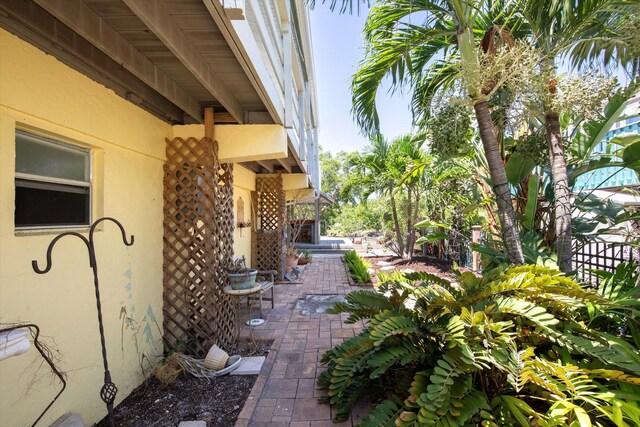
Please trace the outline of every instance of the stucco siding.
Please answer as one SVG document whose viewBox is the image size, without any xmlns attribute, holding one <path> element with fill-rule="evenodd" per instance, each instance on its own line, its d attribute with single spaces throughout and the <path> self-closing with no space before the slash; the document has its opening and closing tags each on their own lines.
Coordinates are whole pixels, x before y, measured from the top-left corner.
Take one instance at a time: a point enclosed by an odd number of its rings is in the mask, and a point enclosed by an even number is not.
<svg viewBox="0 0 640 427">
<path fill-rule="evenodd" d="M 93 149 L 93 220 L 101 216 L 111 216 L 121 221 L 128 234 L 136 235 L 133 247 L 124 247 L 118 228 L 109 223 L 96 233 L 96 246 L 108 356 L 113 379 L 119 388 L 117 403 L 143 381 L 142 366 L 162 355 L 162 187 L 165 150 L 164 139 L 172 134 L 172 127 L 118 96 L 113 92 L 7 32 L 0 29 L 0 320 L 2 324 L 28 322 L 40 325 L 43 339 L 52 349 L 58 367 L 67 373 L 68 387 L 40 424 L 47 425 L 66 412 L 79 412 L 89 426 L 107 413 L 98 393 L 104 381 L 92 275 L 86 249 L 78 239 L 64 237 L 53 251 L 53 267 L 47 275 L 36 275 L 31 268 L 31 259 L 44 263 L 47 245 L 60 231 L 16 231 L 14 224 L 15 190 L 15 129 L 19 128 Z M 29 425 L 57 392 L 59 385 L 33 347 L 25 354 L 0 361 L 0 411 L 3 425 Z"/>
</svg>

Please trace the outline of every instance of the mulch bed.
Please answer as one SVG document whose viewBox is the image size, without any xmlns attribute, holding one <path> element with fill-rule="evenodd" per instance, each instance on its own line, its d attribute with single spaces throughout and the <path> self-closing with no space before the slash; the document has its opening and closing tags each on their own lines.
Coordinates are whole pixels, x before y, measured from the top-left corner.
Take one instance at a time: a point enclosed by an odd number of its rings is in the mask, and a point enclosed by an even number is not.
<svg viewBox="0 0 640 427">
<path fill-rule="evenodd" d="M 439 258 L 421 256 L 410 259 L 405 259 L 395 256 L 389 256 L 385 257 L 367 257 L 366 260 L 370 262 L 374 270 L 379 271 L 384 265 L 380 265 L 379 262 L 389 263 L 385 265 L 394 267 L 396 268 L 387 272 L 407 270 L 411 270 L 415 272 L 426 272 L 436 274 L 442 277 L 452 279 L 456 277 L 452 272 L 452 263 L 438 259 Z"/>
<path fill-rule="evenodd" d="M 182 421 L 206 421 L 208 427 L 226 427 L 234 425 L 240 412 L 254 385 L 258 375 L 246 376 L 235 376 L 227 375 L 210 379 L 196 378 L 188 374 L 181 374 L 171 385 L 164 385 L 153 376 L 132 392 L 115 410 L 115 425 L 119 427 L 153 427 L 176 426 Z M 229 353 L 245 356 L 259 356 L 268 354 L 272 341 L 259 341 L 251 343 L 242 343 Z M 96 425 L 100 427 L 109 427 L 109 420 L 105 418 Z"/>
</svg>

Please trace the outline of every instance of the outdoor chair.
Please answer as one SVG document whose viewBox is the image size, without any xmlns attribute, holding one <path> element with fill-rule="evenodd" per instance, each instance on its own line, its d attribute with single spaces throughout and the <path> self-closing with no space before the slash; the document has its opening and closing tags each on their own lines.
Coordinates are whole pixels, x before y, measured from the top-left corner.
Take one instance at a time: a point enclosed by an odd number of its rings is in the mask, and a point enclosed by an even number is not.
<svg viewBox="0 0 640 427">
<path fill-rule="evenodd" d="M 258 270 L 256 278 L 256 283 L 260 283 L 262 288 L 260 292 L 258 297 L 250 296 L 249 295 L 247 303 L 249 304 L 251 300 L 258 299 L 260 302 L 260 311 L 262 311 L 262 300 L 270 301 L 272 309 L 274 308 L 274 303 L 275 297 L 274 292 L 275 278 L 278 272 L 274 270 Z M 270 291 L 270 296 L 265 296 L 265 293 Z"/>
</svg>

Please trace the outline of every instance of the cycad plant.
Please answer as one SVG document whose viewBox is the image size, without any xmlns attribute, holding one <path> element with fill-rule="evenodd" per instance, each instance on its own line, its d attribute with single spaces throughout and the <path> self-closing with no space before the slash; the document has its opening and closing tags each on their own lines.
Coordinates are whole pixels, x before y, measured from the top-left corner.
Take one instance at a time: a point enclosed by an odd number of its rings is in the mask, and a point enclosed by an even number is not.
<svg viewBox="0 0 640 427">
<path fill-rule="evenodd" d="M 586 322 L 589 307 L 605 307 L 610 303 L 601 295 L 584 289 L 571 279 L 548 267 L 529 265 L 509 269 L 481 279 L 470 273 L 462 273 L 456 283 L 425 273 L 408 274 L 404 280 L 385 283 L 381 288 L 383 292 L 357 291 L 348 295 L 346 302 L 335 305 L 333 313 L 350 313 L 348 322 L 366 320 L 367 326 L 361 334 L 324 353 L 322 360 L 328 367 L 317 382 L 327 390 L 326 400 L 335 407 L 336 421 L 346 419 L 356 402 L 365 395 L 377 395 L 382 402 L 361 422 L 363 426 L 407 425 L 470 426 L 640 425 L 640 386 L 640 354 L 634 346 L 616 336 L 589 328 Z"/>
<path fill-rule="evenodd" d="M 358 255 L 357 255 L 356 251 L 350 251 L 344 254 L 344 261 L 349 271 L 348 276 L 355 280 L 355 281 L 363 284 L 370 283 L 372 279 L 371 274 L 369 270 L 371 268 L 371 264 L 367 261 Z"/>
</svg>

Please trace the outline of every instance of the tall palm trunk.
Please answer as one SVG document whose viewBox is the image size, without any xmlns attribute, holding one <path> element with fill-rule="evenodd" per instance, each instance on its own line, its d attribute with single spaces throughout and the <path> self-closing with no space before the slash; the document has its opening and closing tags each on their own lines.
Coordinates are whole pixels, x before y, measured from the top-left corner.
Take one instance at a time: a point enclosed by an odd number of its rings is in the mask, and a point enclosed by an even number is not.
<svg viewBox="0 0 640 427">
<path fill-rule="evenodd" d="M 518 264 L 524 264 L 524 257 L 515 217 L 515 213 L 500 150 L 499 143 L 491 116 L 489 106 L 485 98 L 488 88 L 480 88 L 472 78 L 466 82 L 469 96 L 476 101 L 474 107 L 480 135 L 488 165 L 498 209 L 498 216 L 500 220 L 502 236 L 509 261 Z M 467 70 L 469 76 L 477 76 L 481 66 L 475 43 L 473 32 L 469 23 L 457 22 L 456 26 L 458 27 L 457 39 L 463 67 Z"/>
<path fill-rule="evenodd" d="M 409 249 L 410 247 L 410 257 L 413 257 L 414 251 L 414 247 L 416 239 L 416 230 L 415 225 L 418 221 L 418 213 L 420 209 L 420 190 L 416 188 L 414 196 L 414 206 L 412 220 L 412 225 L 409 236 L 410 242 Z"/>
<path fill-rule="evenodd" d="M 558 256 L 558 262 L 560 270 L 565 273 L 571 271 L 572 267 L 572 245 L 571 222 L 571 194 L 568 183 L 568 176 L 561 134 L 558 112 L 546 112 L 545 117 L 546 134 L 549 150 L 552 176 L 554 184 L 555 204 L 555 220 L 556 248 Z"/>
<path fill-rule="evenodd" d="M 407 259 L 411 258 L 412 254 L 412 237 L 411 233 L 412 229 L 413 207 L 411 187 L 407 185 L 407 219 L 406 226 L 407 224 L 406 233 L 407 231 L 406 243 L 404 251 L 403 258 Z"/>
<path fill-rule="evenodd" d="M 392 215 L 394 223 L 394 227 L 396 235 L 396 243 L 398 250 L 398 255 L 402 257 L 403 255 L 403 251 L 404 245 L 398 217 L 396 202 L 392 192 L 392 187 L 390 193 L 390 199 L 392 210 Z"/>
<path fill-rule="evenodd" d="M 500 153 L 497 138 L 491 117 L 489 107 L 486 101 L 479 101 L 474 106 L 481 139 L 484 149 L 492 181 L 498 209 L 498 214 L 501 225 L 503 242 L 507 251 L 508 259 L 512 262 L 518 264 L 524 264 L 524 257 L 515 219 L 515 213 L 513 207 L 512 200 L 504 167 Z"/>
</svg>

